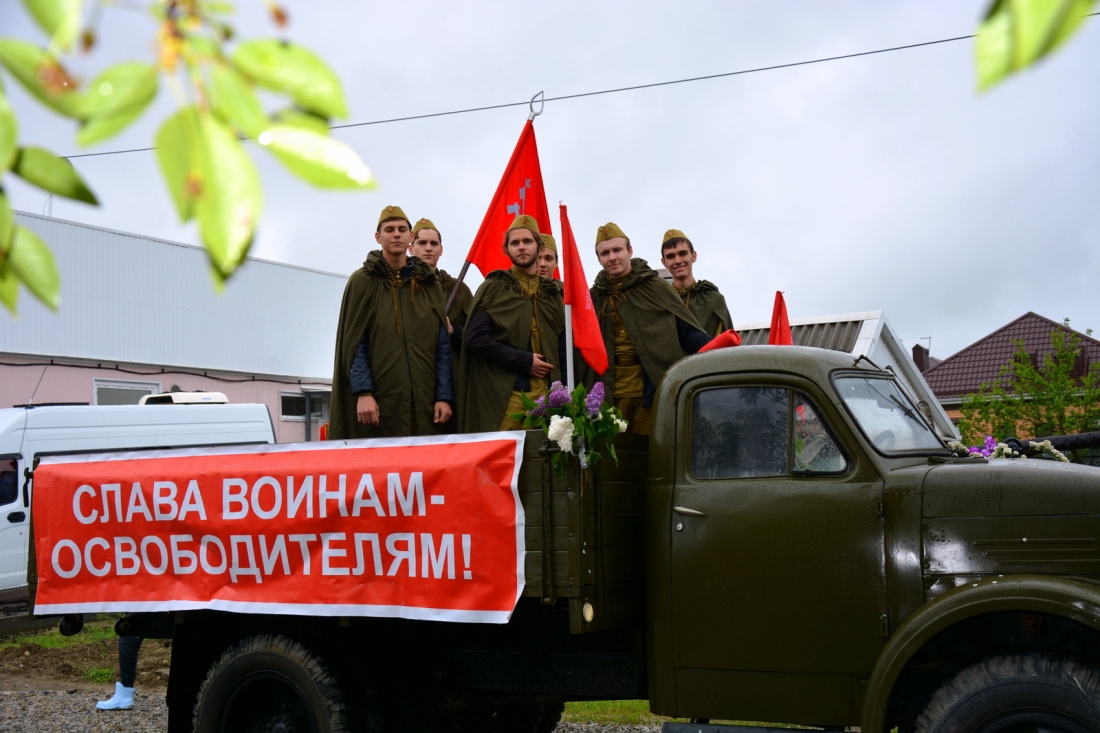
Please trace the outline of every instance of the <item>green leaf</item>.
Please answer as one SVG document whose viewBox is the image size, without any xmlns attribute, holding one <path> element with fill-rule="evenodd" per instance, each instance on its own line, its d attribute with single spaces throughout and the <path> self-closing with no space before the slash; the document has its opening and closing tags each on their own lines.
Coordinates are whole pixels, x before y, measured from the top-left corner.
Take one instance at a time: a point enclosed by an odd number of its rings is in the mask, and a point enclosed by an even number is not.
<svg viewBox="0 0 1100 733">
<path fill-rule="evenodd" d="M 13 39 L 0 39 L 0 62 L 32 96 L 59 114 L 75 118 L 80 118 L 80 96 L 77 92 L 75 83 L 61 67 L 58 62 L 43 50 L 30 43 Z"/>
<path fill-rule="evenodd" d="M 213 266 L 224 278 L 228 278 L 245 258 L 252 241 L 262 208 L 262 192 L 258 174 L 240 142 L 228 127 L 209 114 L 199 114 L 199 192 L 195 199 L 195 215 L 199 222 L 200 232 Z"/>
<path fill-rule="evenodd" d="M 75 39 L 80 29 L 83 7 L 83 0 L 23 0 L 25 6 L 45 32 L 50 35 L 56 48 L 67 50 Z"/>
<path fill-rule="evenodd" d="M 107 69 L 92 81 L 88 89 L 81 97 L 80 105 L 83 118 L 99 118 L 112 117 L 135 108 L 144 109 L 155 98 L 158 88 L 158 70 L 153 64 L 141 62 L 123 62 L 115 65 Z"/>
<path fill-rule="evenodd" d="M 232 61 L 235 67 L 263 87 L 288 94 L 301 107 L 326 117 L 347 117 L 347 106 L 339 80 L 327 64 L 314 54 L 303 47 L 287 42 L 269 39 L 249 41 L 241 44 L 233 54 Z"/>
<path fill-rule="evenodd" d="M 107 140 L 121 132 L 143 114 L 146 108 L 145 106 L 136 106 L 112 116 L 93 118 L 82 123 L 77 135 L 77 142 L 83 146 L 89 146 Z"/>
<path fill-rule="evenodd" d="M 23 226 L 16 226 L 10 251 L 7 256 L 7 265 L 35 296 L 51 309 L 56 310 L 60 299 L 60 279 L 53 256 L 48 247 L 35 233 Z"/>
<path fill-rule="evenodd" d="M 29 183 L 52 193 L 93 205 L 98 205 L 97 199 L 77 173 L 69 161 L 55 156 L 45 149 L 36 147 L 26 147 L 20 149 L 11 170 Z"/>
<path fill-rule="evenodd" d="M 18 123 L 15 113 L 5 95 L 0 90 L 0 175 L 9 170 L 17 151 Z"/>
<path fill-rule="evenodd" d="M 210 14 L 225 15 L 230 15 L 235 13 L 235 7 L 232 3 L 215 0 L 207 0 L 203 5 L 204 10 Z"/>
<path fill-rule="evenodd" d="M 278 111 L 273 117 L 275 122 L 291 126 L 310 130 L 326 136 L 329 132 L 329 123 L 327 119 L 318 115 L 295 108 Z"/>
<path fill-rule="evenodd" d="M 269 126 L 270 122 L 256 94 L 246 81 L 232 67 L 216 64 L 211 71 L 211 103 L 215 112 L 225 120 L 233 124 L 248 136 L 254 138 L 260 135 Z"/>
<path fill-rule="evenodd" d="M 986 90 L 1014 72 L 1024 69 L 1055 50 L 1077 30 L 1094 4 L 1096 0 L 994 0 L 980 26 L 975 48 L 979 90 Z"/>
<path fill-rule="evenodd" d="M 343 143 L 308 129 L 283 125 L 273 125 L 257 137 L 259 143 L 272 151 L 289 170 L 301 178 L 317 186 L 327 188 L 362 189 L 373 188 L 375 183 L 371 172 L 352 149 Z"/>
<path fill-rule="evenodd" d="M 19 282 L 17 277 L 7 265 L 5 261 L 0 260 L 0 302 L 14 315 L 17 311 L 18 287 Z"/>
<path fill-rule="evenodd" d="M 5 193 L 0 188 L 0 256 L 5 255 L 9 249 L 10 243 L 14 229 L 14 218 L 10 203 Z"/>
<path fill-rule="evenodd" d="M 199 117 L 195 107 L 189 105 L 164 121 L 156 134 L 155 143 L 158 162 L 181 222 L 189 221 L 194 216 L 194 189 L 200 174 L 198 169 Z"/>
</svg>

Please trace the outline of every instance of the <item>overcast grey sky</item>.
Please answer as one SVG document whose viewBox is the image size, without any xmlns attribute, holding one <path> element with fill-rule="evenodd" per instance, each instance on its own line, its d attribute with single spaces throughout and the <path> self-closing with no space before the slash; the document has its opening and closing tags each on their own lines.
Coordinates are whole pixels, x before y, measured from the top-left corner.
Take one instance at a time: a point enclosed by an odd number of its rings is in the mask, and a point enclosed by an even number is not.
<svg viewBox="0 0 1100 733">
<path fill-rule="evenodd" d="M 682 228 L 700 251 L 695 276 L 713 280 L 725 294 L 736 325 L 768 320 L 775 290 L 784 290 L 791 319 L 881 308 L 909 346 L 931 335 L 933 356 L 945 357 L 1029 310 L 1100 331 L 1100 18 L 1096 18 L 1058 55 L 982 96 L 975 93 L 972 40 L 795 68 L 547 104 L 536 128 L 549 203 L 566 202 L 590 280 L 598 270 L 592 248 L 596 227 L 612 219 L 631 237 L 637 255 L 658 266 L 660 236 L 667 228 Z M 520 101 L 541 90 L 552 96 L 765 66 L 971 34 L 987 0 L 639 2 L 299 2 L 288 2 L 291 38 L 321 53 L 345 83 L 353 122 Z M 264 153 L 254 151 L 265 185 L 265 212 L 252 255 L 323 270 L 350 274 L 374 246 L 373 227 L 382 206 L 400 204 L 413 219 L 427 215 L 443 230 L 443 267 L 456 275 L 526 118 L 526 107 L 340 130 L 333 134 L 356 149 L 381 182 L 376 193 L 318 192 L 286 173 Z M 195 229 L 178 223 L 151 152 L 75 160 L 102 203 L 99 209 L 55 199 L 53 216 L 195 244 Z M 77 148 L 73 124 L 44 111 L 8 82 L 21 123 L 21 141 L 66 154 L 147 146 L 173 103 L 164 89 L 154 109 L 129 131 L 86 152 Z M 154 25 L 141 13 L 116 7 L 106 11 L 98 49 L 75 67 L 86 78 L 113 61 L 150 58 Z M 238 1 L 241 37 L 276 35 L 259 1 Z M 0 3 L 0 34 L 41 39 L 17 2 Z M 14 207 L 42 214 L 45 196 L 8 176 Z"/>
</svg>

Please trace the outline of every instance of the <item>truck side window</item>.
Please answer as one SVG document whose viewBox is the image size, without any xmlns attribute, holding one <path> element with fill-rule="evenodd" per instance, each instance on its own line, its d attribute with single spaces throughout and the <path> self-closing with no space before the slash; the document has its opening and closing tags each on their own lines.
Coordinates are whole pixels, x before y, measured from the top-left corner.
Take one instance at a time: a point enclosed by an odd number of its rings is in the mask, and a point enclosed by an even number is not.
<svg viewBox="0 0 1100 733">
<path fill-rule="evenodd" d="M 775 476 L 787 474 L 790 439 L 790 393 L 787 389 L 770 387 L 740 387 L 700 391 L 693 398 L 693 429 L 692 474 L 703 479 Z"/>
<path fill-rule="evenodd" d="M 0 459 L 0 505 L 4 505 L 12 503 L 18 498 L 18 478 L 16 470 L 16 462 L 11 459 Z"/>
<path fill-rule="evenodd" d="M 793 419 L 794 433 L 794 441 L 793 472 L 798 473 L 841 473 L 847 469 L 847 460 L 810 403 L 802 394 L 796 394 Z"/>
</svg>

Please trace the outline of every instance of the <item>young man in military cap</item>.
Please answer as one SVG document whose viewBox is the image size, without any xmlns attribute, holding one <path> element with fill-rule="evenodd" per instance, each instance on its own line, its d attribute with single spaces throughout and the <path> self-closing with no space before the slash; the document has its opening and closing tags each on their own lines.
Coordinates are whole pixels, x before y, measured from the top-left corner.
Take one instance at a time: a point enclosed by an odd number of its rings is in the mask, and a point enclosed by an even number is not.
<svg viewBox="0 0 1100 733">
<path fill-rule="evenodd" d="M 664 234 L 661 250 L 661 261 L 672 277 L 674 286 L 684 303 L 693 314 L 707 333 L 713 337 L 733 327 L 731 318 L 724 298 L 715 285 L 706 280 L 696 281 L 693 275 L 693 265 L 696 261 L 697 255 L 691 242 L 681 230 L 671 229 Z"/>
<path fill-rule="evenodd" d="M 543 278 L 554 279 L 554 272 L 558 265 L 558 254 L 556 241 L 552 235 L 546 234 L 539 234 L 543 244 L 538 257 L 538 275 Z"/>
<path fill-rule="evenodd" d="M 436 226 L 427 218 L 421 218 L 413 227 L 413 240 L 409 247 L 409 254 L 420 258 L 434 270 L 446 300 L 458 283 L 459 291 L 447 314 L 452 329 L 460 331 L 465 324 L 467 316 L 466 312 L 473 299 L 472 293 L 466 283 L 460 283 L 445 271 L 438 268 L 438 262 L 443 252 L 441 234 Z"/>
<path fill-rule="evenodd" d="M 513 265 L 510 269 L 490 272 L 478 290 L 470 309 L 459 361 L 459 432 L 522 429 L 522 423 L 509 416 L 524 410 L 521 395 L 526 394 L 533 399 L 545 394 L 551 381 L 563 380 L 565 343 L 564 332 L 565 320 L 561 284 L 538 276 L 538 255 L 543 243 L 534 217 L 522 215 L 516 218 L 505 235 L 503 248 Z"/>
<path fill-rule="evenodd" d="M 619 408 L 630 425 L 627 432 L 649 435 L 650 411 L 657 386 L 670 366 L 685 355 L 696 352 L 711 339 L 677 295 L 676 291 L 640 258 L 634 258 L 629 238 L 616 224 L 610 222 L 597 230 L 596 252 L 602 268 L 590 290 L 609 357 L 609 367 L 601 378 L 605 388 L 605 400 Z M 595 383 L 596 375 L 590 372 L 586 377 L 586 383 Z"/>
<path fill-rule="evenodd" d="M 450 347 L 445 318 L 443 293 L 433 269 L 420 259 L 406 255 L 412 236 L 409 219 L 399 207 L 387 206 L 379 217 L 375 238 L 382 249 L 370 252 L 363 266 L 350 276 L 343 298 L 337 337 L 330 418 L 329 439 L 339 439 L 428 435 L 440 432 L 450 418 L 455 397 Z"/>
</svg>

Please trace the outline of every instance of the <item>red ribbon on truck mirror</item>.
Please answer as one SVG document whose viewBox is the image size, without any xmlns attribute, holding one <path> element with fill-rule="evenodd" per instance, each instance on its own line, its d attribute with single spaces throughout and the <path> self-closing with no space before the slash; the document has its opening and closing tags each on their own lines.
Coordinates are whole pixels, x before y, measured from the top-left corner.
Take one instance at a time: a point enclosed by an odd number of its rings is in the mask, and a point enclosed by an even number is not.
<svg viewBox="0 0 1100 733">
<path fill-rule="evenodd" d="M 35 614 L 52 614 L 212 609 L 237 612 L 335 616 L 377 616 L 462 622 L 507 623 L 524 587 L 524 512 L 516 489 L 525 433 L 517 432 L 303 444 L 222 447 L 43 458 L 34 475 L 34 519 L 38 581 Z"/>
</svg>

